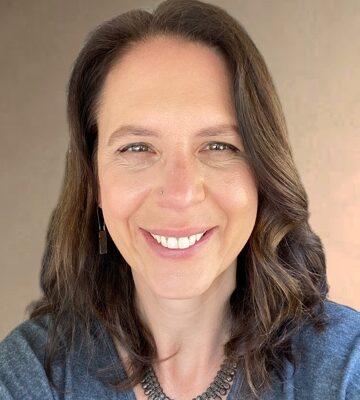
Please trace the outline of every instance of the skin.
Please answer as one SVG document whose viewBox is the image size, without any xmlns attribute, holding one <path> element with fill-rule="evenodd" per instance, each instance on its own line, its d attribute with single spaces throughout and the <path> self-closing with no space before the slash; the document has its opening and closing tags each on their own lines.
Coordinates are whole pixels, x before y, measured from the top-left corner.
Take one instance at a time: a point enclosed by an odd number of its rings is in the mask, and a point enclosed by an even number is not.
<svg viewBox="0 0 360 400">
<path fill-rule="evenodd" d="M 203 392 L 215 376 L 223 360 L 223 345 L 229 336 L 228 323 L 224 316 L 228 300 L 236 285 L 236 258 L 249 238 L 255 223 L 258 199 L 256 184 L 245 157 L 241 137 L 231 130 L 225 135 L 202 137 L 195 135 L 199 129 L 219 124 L 236 124 L 236 116 L 231 95 L 230 77 L 224 60 L 218 52 L 205 46 L 167 37 L 158 37 L 137 45 L 112 68 L 105 81 L 97 117 L 99 134 L 98 153 L 99 205 L 102 209 L 108 233 L 131 268 L 136 288 L 137 301 L 141 314 L 153 333 L 160 358 L 169 356 L 179 349 L 178 355 L 154 367 L 161 385 L 168 395 L 179 400 L 191 398 Z M 186 260 L 166 260 L 153 253 L 144 239 L 139 229 L 179 227 L 216 226 L 216 231 L 201 252 Z M 134 124 L 158 131 L 158 137 L 129 136 L 119 137 L 109 145 L 109 138 L 116 129 L 126 124 Z M 144 151 L 120 152 L 125 146 L 140 142 L 146 146 Z M 211 142 L 224 143 L 234 146 L 238 151 L 233 151 L 227 148 L 220 150 L 208 147 Z M 138 386 L 135 390 L 137 398 L 145 398 Z M 119 354 L 124 360 L 127 356 L 118 345 Z"/>
</svg>

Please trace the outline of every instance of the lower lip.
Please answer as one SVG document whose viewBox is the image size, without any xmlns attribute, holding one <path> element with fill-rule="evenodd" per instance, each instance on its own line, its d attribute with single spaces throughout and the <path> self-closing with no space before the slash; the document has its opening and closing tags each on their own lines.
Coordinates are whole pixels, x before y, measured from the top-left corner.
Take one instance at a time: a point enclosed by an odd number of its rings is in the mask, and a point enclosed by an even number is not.
<svg viewBox="0 0 360 400">
<path fill-rule="evenodd" d="M 198 242 L 188 248 L 184 249 L 172 249 L 166 248 L 161 245 L 152 237 L 150 233 L 142 229 L 140 229 L 146 241 L 150 247 L 158 256 L 169 259 L 178 259 L 182 260 L 193 256 L 197 254 L 208 242 L 214 233 L 216 226 L 207 231 Z"/>
</svg>

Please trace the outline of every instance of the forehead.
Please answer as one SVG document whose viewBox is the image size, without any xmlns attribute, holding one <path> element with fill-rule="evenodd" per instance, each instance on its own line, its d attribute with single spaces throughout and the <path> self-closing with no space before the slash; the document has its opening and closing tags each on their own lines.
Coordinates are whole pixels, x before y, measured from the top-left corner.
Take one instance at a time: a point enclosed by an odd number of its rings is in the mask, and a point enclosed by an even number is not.
<svg viewBox="0 0 360 400">
<path fill-rule="evenodd" d="M 199 129 L 205 125 L 209 125 L 209 117 L 215 123 L 230 123 L 234 121 L 234 114 L 231 81 L 225 60 L 217 50 L 198 43 L 188 42 L 176 38 L 160 37 L 138 44 L 117 62 L 106 77 L 100 97 L 98 112 L 98 123 L 100 132 L 115 128 L 118 123 L 132 124 L 141 123 L 149 124 L 166 123 L 190 124 L 199 123 Z"/>
</svg>

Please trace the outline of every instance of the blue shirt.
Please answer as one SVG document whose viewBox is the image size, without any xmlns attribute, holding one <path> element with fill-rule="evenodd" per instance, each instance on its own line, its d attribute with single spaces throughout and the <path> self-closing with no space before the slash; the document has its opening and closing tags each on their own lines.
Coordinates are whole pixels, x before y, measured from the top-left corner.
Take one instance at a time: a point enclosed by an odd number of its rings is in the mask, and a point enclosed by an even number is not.
<svg viewBox="0 0 360 400">
<path fill-rule="evenodd" d="M 261 398 L 265 400 L 360 400 L 360 312 L 346 306 L 327 300 L 325 304 L 325 310 L 330 319 L 330 324 L 326 330 L 318 335 L 312 326 L 304 327 L 294 342 L 294 349 L 300 357 L 299 365 L 294 375 L 292 364 L 286 362 L 285 367 L 286 375 L 282 382 L 274 376 L 273 389 Z M 29 399 L 44 400 L 50 399 L 63 400 L 94 400 L 105 399 L 136 400 L 133 390 L 120 392 L 105 385 L 96 375 L 81 345 L 78 345 L 72 357 L 54 369 L 56 380 L 65 394 L 59 393 L 49 384 L 42 364 L 49 320 L 47 315 L 35 320 L 28 320 L 16 327 L 0 344 L 0 400 L 25 400 Z M 119 376 L 124 377 L 125 373 L 110 335 L 101 328 L 95 333 L 100 340 L 95 357 L 97 366 L 105 366 L 112 362 L 118 367 Z M 239 369 L 227 398 L 229 400 L 237 400 L 241 398 L 241 383 L 244 377 Z"/>
</svg>

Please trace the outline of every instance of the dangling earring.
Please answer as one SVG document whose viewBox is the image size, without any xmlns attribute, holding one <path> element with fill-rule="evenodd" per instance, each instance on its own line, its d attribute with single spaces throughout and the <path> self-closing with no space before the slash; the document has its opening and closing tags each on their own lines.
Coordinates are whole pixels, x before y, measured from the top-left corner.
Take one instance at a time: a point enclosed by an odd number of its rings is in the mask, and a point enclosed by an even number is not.
<svg viewBox="0 0 360 400">
<path fill-rule="evenodd" d="M 99 230 L 98 236 L 99 240 L 99 253 L 100 255 L 105 254 L 107 254 L 107 238 L 105 226 L 105 225 L 104 221 L 101 227 L 101 225 L 99 213 L 99 207 L 97 207 L 97 214 Z"/>
</svg>

